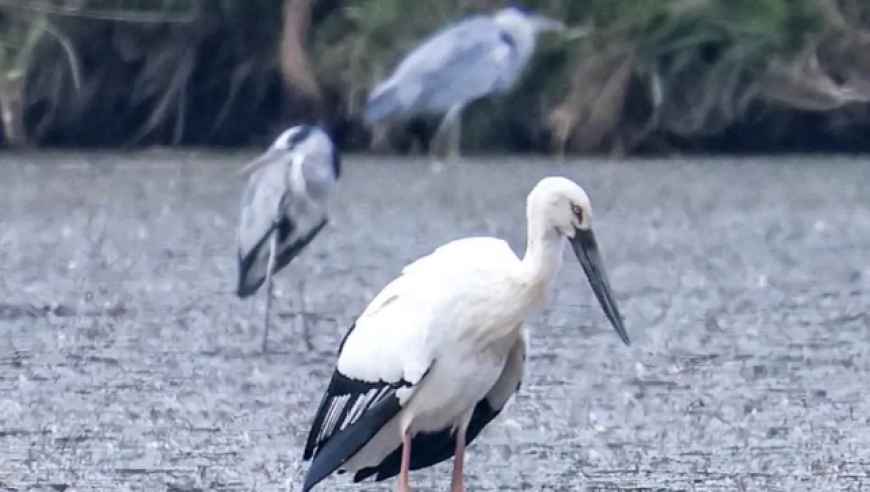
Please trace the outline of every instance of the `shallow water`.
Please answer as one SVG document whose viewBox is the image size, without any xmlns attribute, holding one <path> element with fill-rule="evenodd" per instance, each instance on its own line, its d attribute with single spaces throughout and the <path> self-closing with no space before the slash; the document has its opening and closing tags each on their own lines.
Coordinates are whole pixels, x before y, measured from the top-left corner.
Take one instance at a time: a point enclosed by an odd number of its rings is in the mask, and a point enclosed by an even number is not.
<svg viewBox="0 0 870 492">
<path fill-rule="evenodd" d="M 622 346 L 596 304 L 579 267 L 568 255 L 545 314 L 531 323 L 533 337 L 526 384 L 511 405 L 468 452 L 468 490 L 756 490 L 760 491 L 855 490 L 870 486 L 870 294 L 870 162 L 845 159 L 699 160 L 558 163 L 517 159 L 474 161 L 432 176 L 426 162 L 348 158 L 333 223 L 277 280 L 279 322 L 270 340 L 280 354 L 259 355 L 263 297 L 241 302 L 231 294 L 235 278 L 234 230 L 243 182 L 233 174 L 249 155 L 149 152 L 134 154 L 4 154 L 0 202 L 0 488 L 28 490 L 175 490 L 298 490 L 305 469 L 300 459 L 307 428 L 327 380 L 339 338 L 374 294 L 406 264 L 444 242 L 467 235 L 497 235 L 523 252 L 525 195 L 543 175 L 562 174 L 582 183 L 592 198 L 598 238 L 633 341 L 631 349 Z M 449 483 L 449 462 L 411 476 L 419 490 L 445 490 Z M 328 479 L 317 490 L 390 490 L 395 482 L 352 486 L 347 476 Z"/>
</svg>

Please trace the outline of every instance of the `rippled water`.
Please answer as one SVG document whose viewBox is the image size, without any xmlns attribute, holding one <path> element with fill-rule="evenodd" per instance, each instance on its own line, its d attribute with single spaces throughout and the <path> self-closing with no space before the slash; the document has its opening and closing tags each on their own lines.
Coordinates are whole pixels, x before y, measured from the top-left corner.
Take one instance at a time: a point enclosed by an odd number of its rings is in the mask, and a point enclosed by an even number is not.
<svg viewBox="0 0 870 492">
<path fill-rule="evenodd" d="M 523 252 L 525 194 L 545 174 L 563 174 L 583 184 L 593 200 L 598 238 L 633 341 L 631 349 L 622 346 L 607 324 L 574 260 L 567 258 L 545 316 L 532 321 L 533 337 L 526 385 L 504 414 L 469 450 L 468 490 L 756 490 L 760 491 L 855 490 L 870 486 L 870 313 L 870 162 L 843 159 L 709 160 L 556 163 L 514 159 L 471 162 L 433 176 L 424 161 L 349 159 L 333 224 L 277 280 L 279 322 L 271 341 L 282 352 L 264 357 L 258 353 L 263 300 L 240 301 L 231 294 L 235 277 L 234 231 L 242 183 L 234 174 L 247 155 L 148 152 L 137 154 L 5 154 L 0 195 L 0 486 L 20 490 L 298 490 L 304 470 L 300 457 L 307 428 L 328 377 L 339 338 L 372 296 L 408 262 L 449 240 L 472 234 L 498 235 Z M 419 490 L 444 490 L 448 487 L 450 463 L 411 475 Z M 326 480 L 317 490 L 389 490 L 395 484 L 353 486 L 345 476 Z"/>
</svg>

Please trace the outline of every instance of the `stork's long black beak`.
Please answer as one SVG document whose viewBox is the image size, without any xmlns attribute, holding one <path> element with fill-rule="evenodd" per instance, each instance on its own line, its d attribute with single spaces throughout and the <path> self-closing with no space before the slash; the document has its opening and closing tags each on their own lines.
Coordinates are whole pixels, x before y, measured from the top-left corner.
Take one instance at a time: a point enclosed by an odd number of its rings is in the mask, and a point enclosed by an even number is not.
<svg viewBox="0 0 870 492">
<path fill-rule="evenodd" d="M 609 282 L 593 231 L 589 229 L 577 229 L 575 236 L 571 240 L 572 247 L 586 274 L 591 287 L 611 324 L 621 339 L 626 345 L 630 345 L 630 340 L 625 328 L 615 300 L 610 287 Z"/>
</svg>

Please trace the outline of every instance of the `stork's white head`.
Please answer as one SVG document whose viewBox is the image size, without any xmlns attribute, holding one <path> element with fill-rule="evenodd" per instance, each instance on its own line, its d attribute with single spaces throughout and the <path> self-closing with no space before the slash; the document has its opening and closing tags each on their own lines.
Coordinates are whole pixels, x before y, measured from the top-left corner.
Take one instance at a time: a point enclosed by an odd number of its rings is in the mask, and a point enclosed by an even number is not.
<svg viewBox="0 0 870 492">
<path fill-rule="evenodd" d="M 590 284 L 606 315 L 617 333 L 627 346 L 630 342 L 610 287 L 605 268 L 592 227 L 592 211 L 589 197 L 579 185 L 564 177 L 548 177 L 541 180 L 530 193 L 527 200 L 527 216 L 530 238 L 545 241 L 556 236 L 569 239 L 576 256 L 584 270 Z"/>
<path fill-rule="evenodd" d="M 582 229 L 591 230 L 592 209 L 589 198 L 583 188 L 567 178 L 561 177 L 548 177 L 541 180 L 529 194 L 527 202 L 527 217 L 530 224 L 535 223 L 547 228 L 553 228 L 561 235 L 567 238 L 574 238 L 577 230 Z"/>
</svg>

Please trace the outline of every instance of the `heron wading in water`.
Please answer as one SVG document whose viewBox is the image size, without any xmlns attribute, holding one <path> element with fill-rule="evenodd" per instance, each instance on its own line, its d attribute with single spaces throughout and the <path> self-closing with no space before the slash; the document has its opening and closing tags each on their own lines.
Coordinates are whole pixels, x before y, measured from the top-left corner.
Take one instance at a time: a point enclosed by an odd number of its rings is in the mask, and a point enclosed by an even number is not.
<svg viewBox="0 0 870 492">
<path fill-rule="evenodd" d="M 516 7 L 508 7 L 489 15 L 478 14 L 432 34 L 401 61 L 392 74 L 373 89 L 363 113 L 365 124 L 372 125 L 388 119 L 408 119 L 415 116 L 430 114 L 444 115 L 435 136 L 435 141 L 446 141 L 447 160 L 454 162 L 459 159 L 461 135 L 461 116 L 465 107 L 473 101 L 494 93 L 505 93 L 511 89 L 524 70 L 535 49 L 537 35 L 544 31 L 565 31 L 565 24 L 540 15 L 527 13 Z"/>
<path fill-rule="evenodd" d="M 244 191 L 241 206 L 241 214 L 237 237 L 238 245 L 238 280 L 236 293 L 239 298 L 247 298 L 257 292 L 266 283 L 266 303 L 262 345 L 263 352 L 267 351 L 273 290 L 273 277 L 291 262 L 320 232 L 327 225 L 330 200 L 336 190 L 341 167 L 341 159 L 337 149 L 328 135 L 318 127 L 302 125 L 290 128 L 281 134 L 265 153 L 244 167 L 239 174 L 255 169 Z"/>
<path fill-rule="evenodd" d="M 311 461 L 302 490 L 306 492 L 336 470 L 354 472 L 354 483 L 373 477 L 378 482 L 398 475 L 398 491 L 409 492 L 409 471 L 428 467 L 453 457 L 452 492 L 462 492 L 465 449 L 501 411 L 520 385 L 524 371 L 528 337 L 524 324 L 530 313 L 543 307 L 548 287 L 560 268 L 564 243 L 570 243 L 607 318 L 625 345 L 630 342 L 611 290 L 592 227 L 593 217 L 589 199 L 582 188 L 567 178 L 549 177 L 540 181 L 527 197 L 527 249 L 521 261 L 505 241 L 485 236 L 454 240 L 408 266 L 375 297 L 348 332 L 339 349 L 335 370 L 314 418 L 302 458 Z"/>
</svg>

